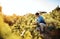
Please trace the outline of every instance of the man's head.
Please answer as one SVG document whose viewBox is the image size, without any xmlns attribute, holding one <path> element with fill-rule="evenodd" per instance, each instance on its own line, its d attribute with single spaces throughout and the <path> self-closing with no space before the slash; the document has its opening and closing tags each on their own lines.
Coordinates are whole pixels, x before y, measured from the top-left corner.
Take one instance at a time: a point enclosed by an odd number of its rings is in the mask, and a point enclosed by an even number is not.
<svg viewBox="0 0 60 39">
<path fill-rule="evenodd" d="M 39 18 L 39 13 L 38 12 L 35 14 L 37 18 L 38 16 Z"/>
</svg>

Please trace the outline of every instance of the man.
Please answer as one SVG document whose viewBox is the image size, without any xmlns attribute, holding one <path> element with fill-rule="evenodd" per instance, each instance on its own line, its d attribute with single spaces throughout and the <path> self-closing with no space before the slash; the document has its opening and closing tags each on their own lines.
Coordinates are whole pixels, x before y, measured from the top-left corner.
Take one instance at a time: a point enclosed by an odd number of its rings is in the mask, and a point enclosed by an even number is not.
<svg viewBox="0 0 60 39">
<path fill-rule="evenodd" d="M 35 14 L 37 19 L 35 24 L 37 24 L 37 30 L 41 30 L 40 31 L 42 34 L 44 32 L 44 28 L 46 25 L 46 24 L 43 17 L 40 15 L 38 14 L 40 13 L 37 13 Z"/>
</svg>

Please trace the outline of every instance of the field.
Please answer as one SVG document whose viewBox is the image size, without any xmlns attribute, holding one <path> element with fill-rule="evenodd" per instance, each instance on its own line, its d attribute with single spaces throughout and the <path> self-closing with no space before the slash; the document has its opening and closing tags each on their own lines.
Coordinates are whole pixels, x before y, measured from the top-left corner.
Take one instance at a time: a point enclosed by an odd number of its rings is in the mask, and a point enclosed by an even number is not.
<svg viewBox="0 0 60 39">
<path fill-rule="evenodd" d="M 40 32 L 35 29 L 37 25 L 33 25 L 33 24 L 36 20 L 34 19 L 36 18 L 35 15 L 30 13 L 23 16 L 18 16 L 14 14 L 11 16 L 4 15 L 1 11 L 0 14 L 0 39 L 42 39 Z M 60 8 L 58 6 L 56 9 L 52 10 L 52 12 L 42 14 L 42 15 L 44 18 L 47 25 L 50 26 L 52 22 L 53 24 L 54 22 L 54 26 L 56 27 L 56 29 L 60 28 Z"/>
</svg>

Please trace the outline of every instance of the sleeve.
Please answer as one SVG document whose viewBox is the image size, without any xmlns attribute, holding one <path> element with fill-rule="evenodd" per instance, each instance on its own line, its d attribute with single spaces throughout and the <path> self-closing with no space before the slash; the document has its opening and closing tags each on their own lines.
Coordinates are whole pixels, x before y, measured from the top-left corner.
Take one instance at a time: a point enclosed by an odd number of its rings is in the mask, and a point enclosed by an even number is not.
<svg viewBox="0 0 60 39">
<path fill-rule="evenodd" d="M 38 23 L 40 23 L 40 19 L 38 17 L 36 21 Z"/>
</svg>

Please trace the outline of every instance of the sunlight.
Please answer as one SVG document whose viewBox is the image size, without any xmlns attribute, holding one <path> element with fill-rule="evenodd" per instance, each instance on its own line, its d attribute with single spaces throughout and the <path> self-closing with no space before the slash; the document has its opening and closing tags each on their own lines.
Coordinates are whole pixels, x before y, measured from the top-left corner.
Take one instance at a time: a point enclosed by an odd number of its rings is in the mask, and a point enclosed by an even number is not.
<svg viewBox="0 0 60 39">
<path fill-rule="evenodd" d="M 53 2 L 46 0 L 0 0 L 0 3 L 3 8 L 3 10 L 4 14 L 11 15 L 15 13 L 15 14 L 19 15 L 23 15 L 29 13 L 34 13 L 38 11 L 44 11 L 49 12 L 57 6 L 59 4 L 57 2 Z"/>
</svg>

